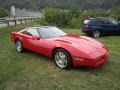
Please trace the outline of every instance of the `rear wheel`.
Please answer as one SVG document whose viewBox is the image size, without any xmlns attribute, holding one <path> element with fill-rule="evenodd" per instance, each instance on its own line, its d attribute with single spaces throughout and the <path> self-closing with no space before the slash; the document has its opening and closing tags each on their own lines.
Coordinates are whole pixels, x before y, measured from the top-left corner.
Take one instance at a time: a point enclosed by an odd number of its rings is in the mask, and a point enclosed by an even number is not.
<svg viewBox="0 0 120 90">
<path fill-rule="evenodd" d="M 92 33 L 92 36 L 96 38 L 100 37 L 101 34 L 100 31 L 96 30 Z"/>
<path fill-rule="evenodd" d="M 24 48 L 23 50 L 23 46 L 20 40 L 18 38 L 18 41 L 17 39 L 15 43 L 17 51 L 19 52 L 23 52 Z"/>
<path fill-rule="evenodd" d="M 68 52 L 62 49 L 57 49 L 54 53 L 54 59 L 55 63 L 59 68 L 63 69 L 67 69 L 71 68 L 72 64 L 71 59 L 71 57 Z"/>
</svg>

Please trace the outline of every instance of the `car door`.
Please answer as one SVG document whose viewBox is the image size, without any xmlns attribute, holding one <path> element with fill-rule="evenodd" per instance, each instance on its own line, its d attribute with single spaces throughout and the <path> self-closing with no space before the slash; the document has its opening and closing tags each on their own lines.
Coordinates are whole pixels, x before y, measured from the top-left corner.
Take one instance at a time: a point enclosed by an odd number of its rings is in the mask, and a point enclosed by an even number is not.
<svg viewBox="0 0 120 90">
<path fill-rule="evenodd" d="M 30 50 L 33 51 L 40 53 L 42 53 L 43 49 L 42 47 L 43 43 L 43 39 L 39 38 L 41 39 L 37 39 L 36 37 L 40 37 L 39 32 L 38 34 L 37 29 L 29 28 L 26 32 L 26 36 L 24 42 L 25 47 Z"/>
<path fill-rule="evenodd" d="M 111 29 L 112 31 L 111 26 L 109 23 L 107 19 L 101 19 L 102 23 L 101 25 L 101 29 L 104 34 L 110 34 L 112 32 Z"/>
<path fill-rule="evenodd" d="M 113 19 L 113 20 L 110 21 L 111 29 L 111 33 L 115 34 L 119 34 L 120 32 L 120 26 L 119 22 Z"/>
<path fill-rule="evenodd" d="M 109 34 L 115 34 L 119 32 L 119 28 L 120 28 L 118 24 L 118 22 L 113 19 L 109 18 L 111 19 L 104 19 L 103 21 L 103 25 L 101 26 L 102 28 L 100 29 L 102 29 L 104 33 Z"/>
<path fill-rule="evenodd" d="M 52 39 L 53 38 L 49 38 L 47 39 L 43 39 L 43 43 L 42 48 L 43 52 L 42 53 L 47 56 L 51 57 L 52 51 L 54 47 L 54 43 Z"/>
<path fill-rule="evenodd" d="M 47 36 L 51 35 L 52 32 L 51 31 L 44 28 L 39 28 L 38 31 L 41 37 L 42 43 L 41 45 L 42 49 L 42 54 L 46 55 L 47 56 L 51 57 L 52 51 L 54 47 L 55 43 L 54 45 L 54 39 Z M 50 32 L 50 33 L 49 34 L 49 32 Z"/>
</svg>

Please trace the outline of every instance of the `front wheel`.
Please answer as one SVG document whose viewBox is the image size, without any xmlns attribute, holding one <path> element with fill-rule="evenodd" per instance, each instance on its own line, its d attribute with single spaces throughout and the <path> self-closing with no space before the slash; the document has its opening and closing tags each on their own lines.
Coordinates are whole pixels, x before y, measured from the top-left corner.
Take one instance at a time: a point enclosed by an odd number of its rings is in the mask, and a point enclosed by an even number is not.
<svg viewBox="0 0 120 90">
<path fill-rule="evenodd" d="M 92 33 L 92 36 L 96 38 L 100 37 L 101 34 L 100 31 L 96 30 Z"/>
<path fill-rule="evenodd" d="M 62 49 L 57 49 L 54 53 L 54 59 L 55 63 L 59 68 L 63 69 L 67 69 L 71 68 L 72 64 L 71 59 L 71 57 L 68 52 Z"/>
</svg>

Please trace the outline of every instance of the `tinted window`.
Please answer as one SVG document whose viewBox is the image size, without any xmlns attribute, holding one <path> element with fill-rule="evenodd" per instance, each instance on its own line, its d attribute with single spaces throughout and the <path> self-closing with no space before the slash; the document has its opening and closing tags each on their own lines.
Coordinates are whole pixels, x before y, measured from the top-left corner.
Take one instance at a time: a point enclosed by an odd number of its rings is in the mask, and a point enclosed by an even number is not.
<svg viewBox="0 0 120 90">
<path fill-rule="evenodd" d="M 102 24 L 103 22 L 101 20 L 97 19 L 92 19 L 90 20 L 86 20 L 85 19 L 84 24 L 91 24 L 89 25 L 98 24 Z"/>
<path fill-rule="evenodd" d="M 114 20 L 116 19 L 109 18 L 108 20 L 110 24 L 118 25 L 118 21 Z"/>
<path fill-rule="evenodd" d="M 49 38 L 63 36 L 68 35 L 59 29 L 55 27 L 50 27 L 48 28 L 42 28 L 38 29 L 38 31 L 40 34 L 42 38 Z"/>
<path fill-rule="evenodd" d="M 109 24 L 109 20 L 106 18 L 96 18 L 104 24 Z"/>
<path fill-rule="evenodd" d="M 113 24 L 118 25 L 118 23 L 115 19 L 111 18 L 98 18 L 96 19 L 100 21 L 104 24 Z"/>
<path fill-rule="evenodd" d="M 91 22 L 91 24 L 103 24 L 103 22 L 101 20 L 97 19 L 93 19 Z"/>
<path fill-rule="evenodd" d="M 36 29 L 28 29 L 27 31 L 27 35 L 32 36 L 39 36 L 39 34 Z"/>
</svg>

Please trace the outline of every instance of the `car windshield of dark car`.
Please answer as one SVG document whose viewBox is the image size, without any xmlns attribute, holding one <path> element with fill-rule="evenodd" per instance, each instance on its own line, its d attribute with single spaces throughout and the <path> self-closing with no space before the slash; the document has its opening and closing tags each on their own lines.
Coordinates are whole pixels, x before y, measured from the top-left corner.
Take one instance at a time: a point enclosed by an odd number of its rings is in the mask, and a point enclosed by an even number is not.
<svg viewBox="0 0 120 90">
<path fill-rule="evenodd" d="M 56 37 L 68 35 L 66 33 L 59 29 L 55 27 L 50 27 L 48 28 L 39 28 L 38 31 L 42 38 L 52 38 Z"/>
</svg>

